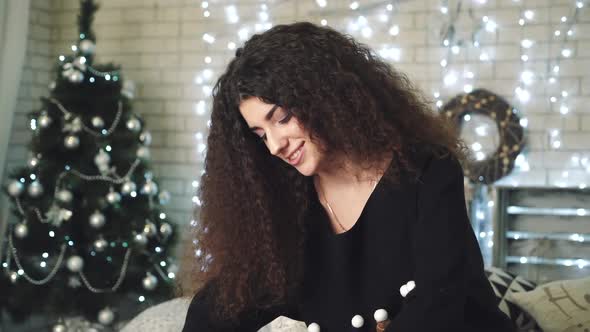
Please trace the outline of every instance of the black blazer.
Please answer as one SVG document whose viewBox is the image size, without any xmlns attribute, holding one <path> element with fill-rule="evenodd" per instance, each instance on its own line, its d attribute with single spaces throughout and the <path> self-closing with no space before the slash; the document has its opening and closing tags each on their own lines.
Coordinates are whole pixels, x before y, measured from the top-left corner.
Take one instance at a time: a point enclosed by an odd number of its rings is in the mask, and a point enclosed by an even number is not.
<svg viewBox="0 0 590 332">
<path fill-rule="evenodd" d="M 386 309 L 391 323 L 385 331 L 398 332 L 503 332 L 514 331 L 512 324 L 506 315 L 499 310 L 497 300 L 484 274 L 482 256 L 466 212 L 463 183 L 463 171 L 459 162 L 450 156 L 437 158 L 422 148 L 417 148 L 411 157 L 419 169 L 418 176 L 402 173 L 402 181 L 396 186 L 381 180 L 371 195 L 355 225 L 345 233 L 334 235 L 324 209 L 315 198 L 308 219 L 304 278 L 300 292 L 294 302 L 268 310 L 254 310 L 243 313 L 238 323 L 214 322 L 209 319 L 209 302 L 214 290 L 213 284 L 208 285 L 192 299 L 183 332 L 226 331 L 256 331 L 280 315 L 320 325 L 321 331 L 375 331 L 374 311 L 378 309 Z M 411 280 L 415 282 L 416 287 L 406 299 L 400 295 L 400 287 Z M 351 327 L 351 318 L 356 315 L 364 317 L 364 325 L 360 328 Z"/>
</svg>

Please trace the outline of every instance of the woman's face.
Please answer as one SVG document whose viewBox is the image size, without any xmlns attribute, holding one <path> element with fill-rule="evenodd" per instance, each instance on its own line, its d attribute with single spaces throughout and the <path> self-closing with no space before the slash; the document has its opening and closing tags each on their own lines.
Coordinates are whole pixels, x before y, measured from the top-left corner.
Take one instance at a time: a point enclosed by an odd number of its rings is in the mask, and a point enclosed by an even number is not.
<svg viewBox="0 0 590 332">
<path fill-rule="evenodd" d="M 316 174 L 322 159 L 322 154 L 317 144 L 311 141 L 309 134 L 300 124 L 297 119 L 286 110 L 277 105 L 265 103 L 257 97 L 251 97 L 241 102 L 239 107 L 240 112 L 253 133 L 261 139 L 266 145 L 270 153 L 275 156 L 280 158 L 294 167 L 302 174 L 306 176 L 310 176 Z"/>
</svg>

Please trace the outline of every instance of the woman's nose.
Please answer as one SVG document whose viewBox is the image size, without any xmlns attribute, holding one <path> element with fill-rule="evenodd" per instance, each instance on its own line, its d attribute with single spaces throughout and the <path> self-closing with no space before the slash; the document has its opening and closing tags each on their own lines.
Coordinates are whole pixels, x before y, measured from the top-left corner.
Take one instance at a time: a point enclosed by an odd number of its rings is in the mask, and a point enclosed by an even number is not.
<svg viewBox="0 0 590 332">
<path fill-rule="evenodd" d="M 271 154 L 276 156 L 280 156 L 280 154 L 284 152 L 284 149 L 286 145 L 287 139 L 284 137 L 279 133 L 267 133 L 267 146 Z"/>
</svg>

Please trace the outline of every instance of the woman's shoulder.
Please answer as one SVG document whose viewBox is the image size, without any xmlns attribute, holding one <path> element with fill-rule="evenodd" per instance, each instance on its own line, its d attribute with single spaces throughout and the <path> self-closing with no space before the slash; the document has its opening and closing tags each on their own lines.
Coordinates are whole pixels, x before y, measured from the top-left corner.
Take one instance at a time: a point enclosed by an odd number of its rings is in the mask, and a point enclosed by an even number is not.
<svg viewBox="0 0 590 332">
<path fill-rule="evenodd" d="M 417 174 L 416 179 L 422 179 L 430 173 L 447 174 L 456 172 L 463 169 L 458 159 L 447 147 L 433 143 L 421 142 L 420 143 L 414 144 L 407 149 L 409 157 L 412 162 Z"/>
</svg>

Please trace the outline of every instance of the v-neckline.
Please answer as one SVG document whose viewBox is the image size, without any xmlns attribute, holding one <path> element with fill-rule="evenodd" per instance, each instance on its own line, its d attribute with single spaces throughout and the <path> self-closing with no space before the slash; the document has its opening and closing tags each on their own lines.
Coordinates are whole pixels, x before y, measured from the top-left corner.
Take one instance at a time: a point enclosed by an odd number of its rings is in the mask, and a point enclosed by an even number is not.
<svg viewBox="0 0 590 332">
<path fill-rule="evenodd" d="M 334 232 L 334 229 L 332 228 L 331 221 L 328 214 L 324 211 L 326 217 L 326 221 L 329 231 L 331 237 L 337 238 L 341 238 L 346 237 L 355 232 L 361 222 L 364 218 L 368 206 L 371 202 L 375 193 L 380 186 L 381 178 L 376 184 L 362 208 L 360 213 L 356 221 L 352 225 L 349 229 L 339 233 Z"/>
<path fill-rule="evenodd" d="M 322 226 L 325 226 L 329 237 L 337 239 L 345 238 L 349 236 L 360 227 L 359 224 L 364 218 L 363 218 L 366 213 L 367 208 L 380 188 L 383 182 L 383 178 L 390 170 L 394 161 L 395 157 L 395 152 L 392 156 L 388 165 L 376 184 L 362 208 L 360 213 L 357 219 L 351 227 L 343 232 L 339 233 L 335 233 L 333 227 L 332 227 L 330 218 L 327 212 L 320 202 L 318 195 L 316 191 L 315 197 L 317 206 L 320 210 L 320 212 L 324 217 L 322 221 Z"/>
</svg>

